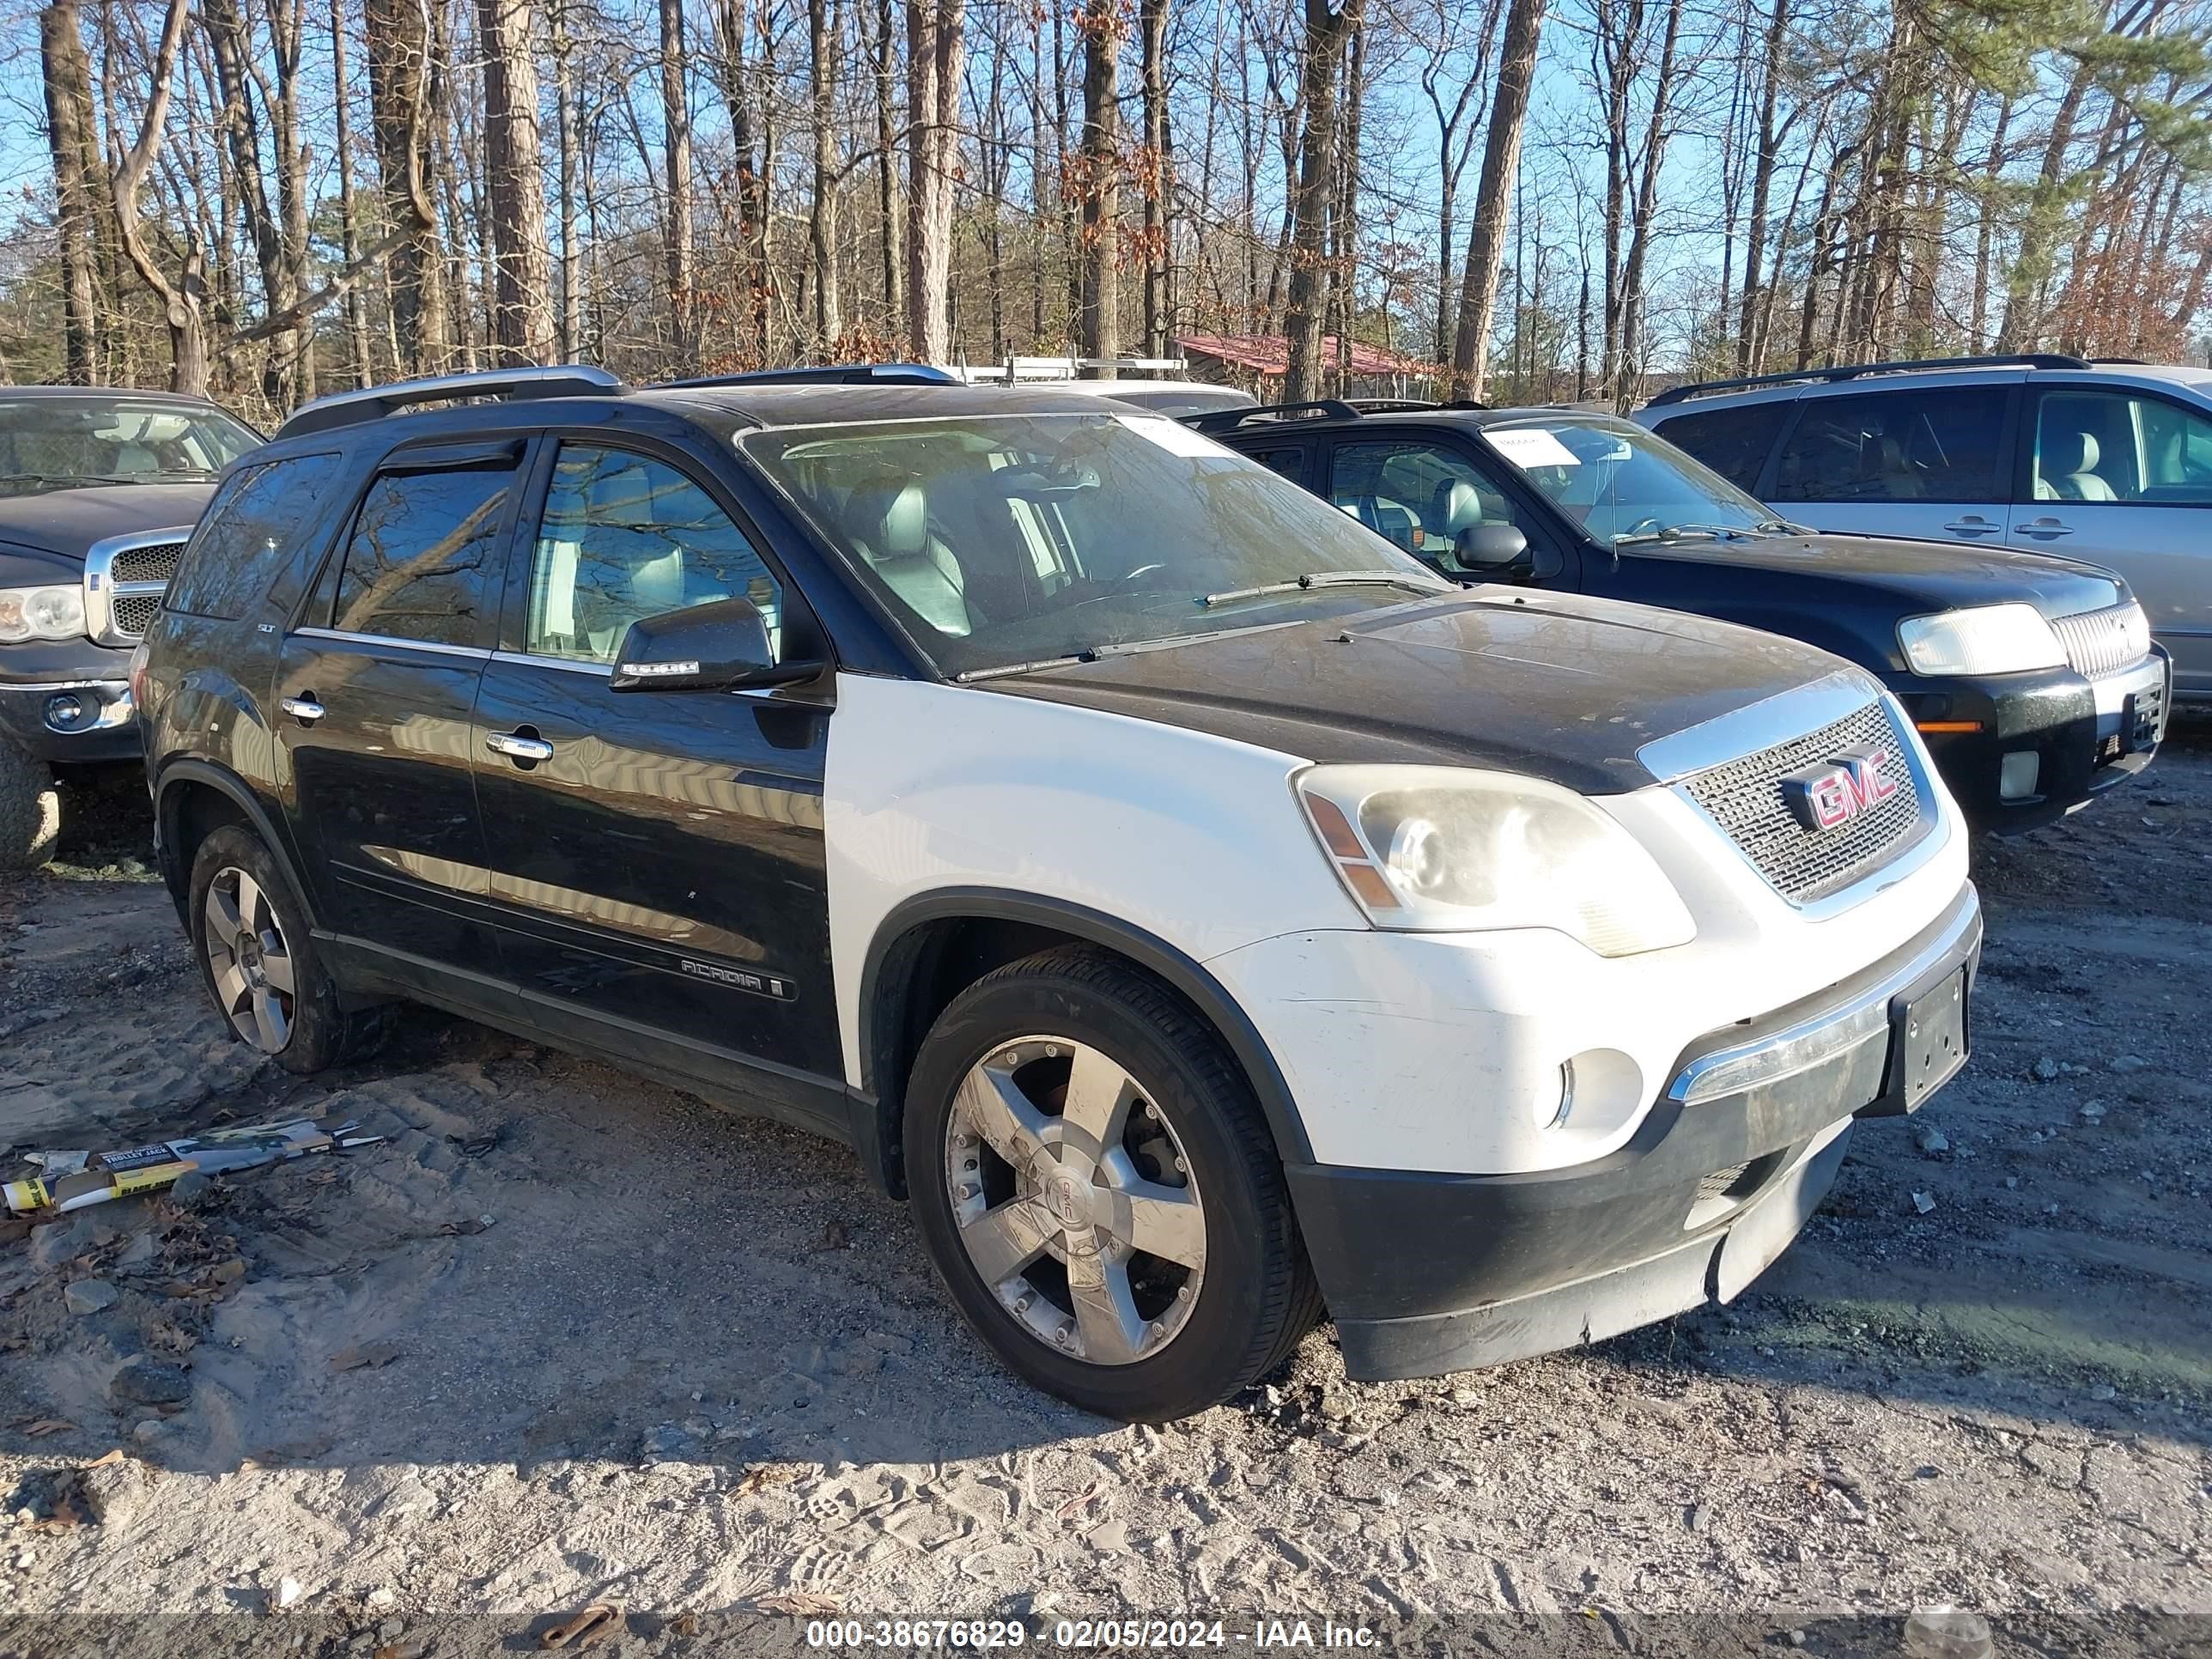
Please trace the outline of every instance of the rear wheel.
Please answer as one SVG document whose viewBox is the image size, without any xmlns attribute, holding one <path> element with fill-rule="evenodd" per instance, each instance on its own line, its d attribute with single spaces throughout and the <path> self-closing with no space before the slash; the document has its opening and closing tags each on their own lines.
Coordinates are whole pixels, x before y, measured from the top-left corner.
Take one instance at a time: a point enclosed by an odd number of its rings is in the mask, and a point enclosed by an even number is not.
<svg viewBox="0 0 2212 1659">
<path fill-rule="evenodd" d="M 1156 1422 L 1189 1414 L 1224 1401 L 1279 1364 L 1317 1316 L 1318 1297 L 1294 1225 L 1276 1152 L 1248 1085 L 1211 1030 L 1160 983 L 1105 953 L 1072 947 L 1001 968 L 958 995 L 930 1031 L 908 1088 L 908 1188 L 930 1255 L 966 1318 L 1009 1365 L 1036 1383 L 1086 1408 L 1119 1418 Z"/>
<path fill-rule="evenodd" d="M 348 1012 L 339 1005 L 337 988 L 319 961 L 302 912 L 274 857 L 252 831 L 236 825 L 218 829 L 202 844 L 194 860 L 189 910 L 192 935 L 209 994 L 234 1036 L 296 1073 L 309 1074 L 369 1051 L 382 1036 L 389 1015 L 381 1008 Z"/>
<path fill-rule="evenodd" d="M 49 862 L 56 849 L 61 822 L 59 799 L 50 767 L 5 742 L 0 742 L 0 871 L 36 869 Z"/>
</svg>

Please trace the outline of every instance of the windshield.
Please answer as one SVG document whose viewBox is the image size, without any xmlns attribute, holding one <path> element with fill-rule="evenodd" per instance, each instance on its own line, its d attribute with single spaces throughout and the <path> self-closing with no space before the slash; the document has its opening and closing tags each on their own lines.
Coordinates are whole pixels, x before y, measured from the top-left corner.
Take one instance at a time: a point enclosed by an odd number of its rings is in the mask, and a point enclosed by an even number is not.
<svg viewBox="0 0 2212 1659">
<path fill-rule="evenodd" d="M 164 401 L 87 395 L 0 399 L 0 492 L 16 495 L 95 484 L 204 481 L 211 479 L 231 460 L 259 446 L 260 440 L 249 428 L 211 408 Z"/>
<path fill-rule="evenodd" d="M 1274 474 L 1169 419 L 1133 412 L 1022 414 L 770 430 L 742 434 L 742 450 L 781 484 L 890 605 L 939 670 L 953 676 L 1236 628 L 1310 618 L 1402 601 L 1408 593 L 1455 591 L 1388 541 Z"/>
<path fill-rule="evenodd" d="M 1607 546 L 1776 533 L 1791 528 L 1765 506 L 1672 445 L 1630 422 L 1603 416 L 1561 412 L 1485 427 L 1482 432 L 1492 447 L 1600 544 Z"/>
</svg>

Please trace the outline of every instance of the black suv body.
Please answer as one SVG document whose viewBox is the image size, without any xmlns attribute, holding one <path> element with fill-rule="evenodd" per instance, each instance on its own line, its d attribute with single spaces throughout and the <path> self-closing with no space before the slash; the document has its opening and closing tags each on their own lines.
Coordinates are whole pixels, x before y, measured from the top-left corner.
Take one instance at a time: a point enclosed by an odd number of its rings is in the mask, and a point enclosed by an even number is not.
<svg viewBox="0 0 2212 1659">
<path fill-rule="evenodd" d="M 54 771 L 137 762 L 141 750 L 128 681 L 129 659 L 158 608 L 178 556 L 224 465 L 260 441 L 252 430 L 204 398 L 105 388 L 22 387 L 0 390 L 0 870 L 44 862 L 60 824 Z"/>
<path fill-rule="evenodd" d="M 1679 610 L 1792 636 L 1844 657 L 1880 677 L 1909 710 L 1954 796 L 1977 829 L 2014 831 L 2050 821 L 2148 766 L 2164 731 L 2172 672 L 2123 579 L 2094 564 L 1992 547 L 1957 548 L 1874 536 L 1815 534 L 1781 520 L 1692 459 L 1629 422 L 1573 409 L 1501 409 L 1327 402 L 1189 417 L 1189 424 L 1331 501 L 1446 575 L 1586 593 Z M 2037 632 L 2028 655 L 1988 665 L 1916 666 L 1901 631 L 1957 614 L 1984 616 L 2000 607 L 2009 623 Z M 1644 499 L 1607 501 L 1589 484 L 1605 465 L 1644 470 Z"/>
</svg>

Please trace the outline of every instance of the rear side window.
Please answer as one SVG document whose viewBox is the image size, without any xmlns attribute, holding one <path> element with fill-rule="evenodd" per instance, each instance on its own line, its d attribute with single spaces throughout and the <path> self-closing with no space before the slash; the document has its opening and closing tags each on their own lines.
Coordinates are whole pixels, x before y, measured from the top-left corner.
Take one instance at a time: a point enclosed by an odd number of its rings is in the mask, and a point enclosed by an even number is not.
<svg viewBox="0 0 2212 1659">
<path fill-rule="evenodd" d="M 380 474 L 365 495 L 344 552 L 331 625 L 339 631 L 435 644 L 483 647 L 495 601 L 494 577 L 500 566 L 501 536 L 517 475 L 511 461 L 504 465 Z"/>
<path fill-rule="evenodd" d="M 317 522 L 316 508 L 337 464 L 336 454 L 322 453 L 287 458 L 246 468 L 232 475 L 217 491 L 165 598 L 167 610 L 218 620 L 238 620 L 263 599 Z"/>
<path fill-rule="evenodd" d="M 1767 402 L 1673 416 L 1656 424 L 1656 433 L 1747 493 L 1754 493 L 1778 428 L 1787 416 L 1787 403 Z"/>
<path fill-rule="evenodd" d="M 1780 501 L 1889 501 L 1996 502 L 2008 498 L 2009 481 L 2003 442 L 2008 389 L 2002 386 L 1942 387 L 1807 399 L 1798 423 L 1783 448 L 1771 499 Z"/>
</svg>

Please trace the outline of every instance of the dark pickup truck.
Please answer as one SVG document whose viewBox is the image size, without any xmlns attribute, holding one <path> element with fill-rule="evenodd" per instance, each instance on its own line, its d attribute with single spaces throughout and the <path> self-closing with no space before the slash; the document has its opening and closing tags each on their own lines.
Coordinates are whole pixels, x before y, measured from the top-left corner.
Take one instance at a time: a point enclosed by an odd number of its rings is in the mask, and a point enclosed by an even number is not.
<svg viewBox="0 0 2212 1659">
<path fill-rule="evenodd" d="M 222 468 L 261 442 L 252 429 L 207 400 L 165 393 L 62 387 L 0 390 L 0 870 L 32 867 L 51 857 L 61 823 L 55 770 L 140 760 L 128 671 L 131 654 L 161 605 L 169 577 Z"/>
<path fill-rule="evenodd" d="M 2172 685 L 2172 665 L 2124 579 L 2092 563 L 2001 549 L 1816 533 L 1786 520 L 1664 440 L 1623 419 L 1571 408 L 1498 409 L 1328 401 L 1194 416 L 1186 423 L 1314 491 L 1448 577 L 1584 592 L 1684 611 L 1787 635 L 1826 649 L 1876 674 L 1905 707 L 1972 826 L 1997 831 L 2029 828 L 2074 810 L 2149 764 L 2163 734 Z"/>
</svg>

